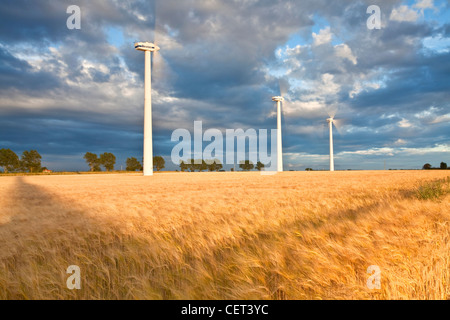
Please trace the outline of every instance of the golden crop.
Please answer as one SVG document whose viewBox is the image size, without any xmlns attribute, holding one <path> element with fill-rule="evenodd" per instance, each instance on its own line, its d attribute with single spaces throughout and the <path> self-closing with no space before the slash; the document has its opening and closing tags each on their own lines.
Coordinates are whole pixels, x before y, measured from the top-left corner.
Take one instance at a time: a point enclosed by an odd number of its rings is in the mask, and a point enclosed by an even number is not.
<svg viewBox="0 0 450 320">
<path fill-rule="evenodd" d="M 449 171 L 286 172 L 272 176 L 262 176 L 257 173 L 161 173 L 148 178 L 133 174 L 0 177 L 0 299 L 450 299 L 450 220 Z M 68 265 L 78 265 L 81 269 L 81 290 L 69 290 L 66 286 Z M 369 289 L 366 285 L 369 265 L 378 265 L 381 270 L 381 289 Z M 436 197 L 421 196 L 425 187 L 438 180 L 444 181 Z"/>
</svg>

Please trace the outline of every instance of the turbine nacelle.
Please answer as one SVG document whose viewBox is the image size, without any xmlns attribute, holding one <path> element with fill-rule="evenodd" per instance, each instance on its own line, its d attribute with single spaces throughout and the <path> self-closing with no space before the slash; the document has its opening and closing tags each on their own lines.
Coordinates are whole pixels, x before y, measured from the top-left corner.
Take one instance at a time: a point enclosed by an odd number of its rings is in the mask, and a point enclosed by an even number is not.
<svg viewBox="0 0 450 320">
<path fill-rule="evenodd" d="M 272 101 L 279 102 L 283 102 L 284 100 L 284 98 L 280 96 L 276 96 L 272 98 Z"/>
<path fill-rule="evenodd" d="M 152 52 L 159 51 L 160 49 L 158 46 L 153 43 L 147 42 L 136 42 L 135 45 L 135 49 L 141 51 L 148 51 Z"/>
<path fill-rule="evenodd" d="M 326 121 L 329 123 L 334 123 L 334 118 L 328 118 Z"/>
</svg>

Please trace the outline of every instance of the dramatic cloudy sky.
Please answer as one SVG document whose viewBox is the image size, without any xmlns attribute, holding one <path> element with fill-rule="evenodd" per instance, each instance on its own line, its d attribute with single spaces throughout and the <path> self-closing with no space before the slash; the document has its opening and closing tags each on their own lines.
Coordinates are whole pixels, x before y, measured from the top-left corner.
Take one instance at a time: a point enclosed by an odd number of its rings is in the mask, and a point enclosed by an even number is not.
<svg viewBox="0 0 450 320">
<path fill-rule="evenodd" d="M 323 125 L 330 111 L 343 121 L 340 131 L 335 134 L 336 169 L 382 169 L 385 161 L 388 168 L 421 168 L 426 161 L 437 167 L 441 161 L 450 162 L 450 3 L 443 0 L 328 1 L 324 0 L 283 1 L 259 0 L 110 1 L 3 0 L 0 4 L 0 148 L 9 148 L 20 154 L 25 150 L 36 149 L 43 155 L 43 164 L 54 170 L 88 170 L 82 157 L 86 151 L 97 153 L 112 152 L 118 157 L 117 168 L 124 164 L 128 156 L 142 157 L 144 55 L 133 48 L 134 40 L 156 41 L 161 48 L 161 55 L 155 58 L 153 68 L 153 99 L 154 153 L 165 157 L 169 169 L 176 167 L 170 164 L 171 149 L 177 144 L 171 141 L 171 133 L 179 127 L 192 131 L 194 121 L 202 120 L 204 129 L 272 129 L 276 127 L 275 107 L 270 97 L 279 94 L 281 84 L 288 102 L 284 105 L 283 136 L 285 169 L 328 168 L 328 137 Z M 78 5 L 81 10 L 81 30 L 69 30 L 66 26 L 68 5 Z M 369 5 L 378 5 L 381 10 L 381 30 L 369 30 L 366 25 Z"/>
</svg>

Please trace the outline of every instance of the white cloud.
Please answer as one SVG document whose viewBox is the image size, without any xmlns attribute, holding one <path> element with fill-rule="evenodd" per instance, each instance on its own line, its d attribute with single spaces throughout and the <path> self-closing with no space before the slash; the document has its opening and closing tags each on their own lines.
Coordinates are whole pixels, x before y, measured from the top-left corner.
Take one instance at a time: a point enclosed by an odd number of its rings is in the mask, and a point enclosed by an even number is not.
<svg viewBox="0 0 450 320">
<path fill-rule="evenodd" d="M 302 51 L 303 46 L 299 45 L 298 45 L 293 48 L 291 48 L 287 46 L 285 52 L 286 55 L 289 56 L 294 56 L 299 55 Z"/>
<path fill-rule="evenodd" d="M 450 144 L 442 144 L 430 147 L 418 148 L 412 148 L 400 147 L 394 148 L 390 147 L 372 148 L 364 150 L 350 151 L 346 151 L 335 153 L 335 160 L 340 160 L 337 162 L 341 165 L 347 165 L 348 167 L 358 165 L 355 161 L 362 158 L 366 164 L 369 157 L 378 157 L 386 159 L 386 157 L 391 157 L 391 160 L 399 163 L 406 162 L 410 159 L 412 155 L 417 156 L 427 156 L 431 154 L 435 156 L 439 156 L 447 154 L 450 152 Z M 288 163 L 295 163 L 295 167 L 308 166 L 318 167 L 327 170 L 329 156 L 327 154 L 323 155 L 317 154 L 310 154 L 302 152 L 296 153 L 290 152 L 292 153 L 285 153 L 285 156 Z M 383 162 L 378 160 L 373 163 L 382 166 Z"/>
<path fill-rule="evenodd" d="M 327 98 L 335 98 L 341 89 L 341 86 L 335 82 L 334 75 L 326 73 L 321 76 L 320 80 L 303 81 L 303 88 L 308 88 L 309 92 L 308 94 L 303 94 L 301 97 L 302 100 L 292 101 L 286 101 L 284 104 L 284 113 L 293 116 L 301 116 L 305 118 L 311 118 L 323 116 L 328 113 L 325 111 L 335 108 L 335 105 L 327 102 Z"/>
<path fill-rule="evenodd" d="M 319 30 L 319 34 L 313 33 L 312 36 L 314 40 L 313 45 L 315 46 L 319 46 L 328 43 L 330 43 L 332 39 L 332 34 L 329 26 L 324 29 Z"/>
<path fill-rule="evenodd" d="M 334 75 L 327 73 L 322 75 L 322 82 L 319 86 L 318 91 L 323 93 L 325 95 L 333 95 L 337 94 L 340 90 L 340 85 L 334 82 Z"/>
<path fill-rule="evenodd" d="M 424 15 L 424 9 L 437 9 L 434 5 L 434 0 L 418 0 L 412 7 L 418 10 L 417 11 L 411 8 L 406 5 L 402 5 L 397 8 L 393 9 L 390 16 L 390 20 L 394 21 L 409 22 L 413 22 L 417 21 L 420 17 Z"/>
<path fill-rule="evenodd" d="M 402 139 L 399 139 L 395 141 L 394 144 L 395 146 L 399 146 L 407 144 L 407 143 L 406 141 Z"/>
<path fill-rule="evenodd" d="M 413 6 L 419 9 L 433 9 L 434 7 L 434 1 L 432 0 L 420 0 Z"/>
<path fill-rule="evenodd" d="M 450 122 L 450 113 L 439 115 L 438 114 L 442 109 L 433 106 L 428 109 L 416 114 L 415 115 L 416 118 L 423 121 L 424 122 L 430 124 L 436 124 L 446 122 Z"/>
<path fill-rule="evenodd" d="M 444 144 L 440 145 L 435 145 L 434 147 L 420 148 L 400 148 L 400 152 L 405 153 L 417 155 L 424 155 L 430 153 L 446 153 L 450 152 L 450 145 L 448 144 Z"/>
<path fill-rule="evenodd" d="M 410 9 L 408 6 L 404 5 L 401 6 L 393 9 L 390 16 L 390 20 L 394 21 L 409 22 L 415 22 L 419 18 L 419 14 L 414 10 Z"/>
<path fill-rule="evenodd" d="M 335 49 L 336 56 L 340 57 L 341 58 L 346 59 L 353 63 L 355 66 L 357 63 L 357 58 L 354 56 L 352 51 L 350 47 L 346 44 L 339 44 L 334 47 Z"/>
<path fill-rule="evenodd" d="M 329 159 L 329 155 L 310 154 L 301 152 L 299 153 L 283 153 L 283 156 L 287 157 L 288 161 L 308 160 L 327 160 Z"/>
<path fill-rule="evenodd" d="M 431 124 L 434 124 L 446 122 L 450 122 L 450 113 L 448 114 L 447 114 L 440 116 L 436 117 L 432 122 L 431 120 Z"/>
<path fill-rule="evenodd" d="M 367 91 L 370 89 L 378 90 L 381 87 L 379 83 L 367 82 L 361 82 L 357 81 L 354 85 L 352 90 L 349 93 L 349 97 L 353 99 L 353 98 L 361 92 L 363 91 Z"/>
<path fill-rule="evenodd" d="M 412 124 L 406 119 L 402 119 L 402 120 L 398 122 L 398 126 L 402 128 L 408 128 L 412 127 Z"/>
<path fill-rule="evenodd" d="M 293 116 L 301 116 L 304 118 L 314 118 L 322 114 L 326 106 L 323 102 L 315 100 L 311 101 L 301 101 L 285 102 L 283 108 L 284 106 L 284 113 Z"/>
<path fill-rule="evenodd" d="M 385 147 L 383 148 L 374 148 L 365 150 L 351 151 L 346 151 L 338 153 L 338 155 L 342 156 L 343 155 L 382 155 L 394 156 L 395 149 L 391 148 Z"/>
<path fill-rule="evenodd" d="M 341 156 L 344 155 L 360 155 L 364 156 L 369 155 L 387 155 L 391 156 L 404 155 L 423 155 L 431 153 L 445 153 L 450 152 L 450 145 L 446 144 L 436 145 L 432 147 L 418 148 L 408 148 L 404 147 L 398 148 L 385 147 L 381 148 L 373 148 L 364 150 L 352 151 L 344 151 L 337 154 Z"/>
<path fill-rule="evenodd" d="M 416 118 L 421 119 L 429 119 L 436 116 L 436 111 L 437 113 L 440 109 L 437 108 L 433 106 L 432 106 L 427 110 L 425 110 L 419 113 L 416 113 L 415 116 Z"/>
</svg>

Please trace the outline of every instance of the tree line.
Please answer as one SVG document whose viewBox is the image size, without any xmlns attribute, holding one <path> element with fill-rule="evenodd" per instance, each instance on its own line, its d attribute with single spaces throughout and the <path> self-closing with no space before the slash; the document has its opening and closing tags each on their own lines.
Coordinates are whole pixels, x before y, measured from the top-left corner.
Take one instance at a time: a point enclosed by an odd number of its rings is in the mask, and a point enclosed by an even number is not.
<svg viewBox="0 0 450 320">
<path fill-rule="evenodd" d="M 47 168 L 41 166 L 41 161 L 42 157 L 36 150 L 24 151 L 23 152 L 20 158 L 15 152 L 9 149 L 0 149 L 0 165 L 3 169 L 4 173 L 19 172 L 27 172 L 34 173 L 41 172 Z"/>
<path fill-rule="evenodd" d="M 216 159 L 210 160 L 196 159 L 198 160 L 192 159 L 188 159 L 185 161 L 180 161 L 180 171 L 185 172 L 191 172 L 200 171 L 198 172 L 207 171 L 211 172 L 218 171 L 223 171 L 223 166 L 220 161 L 221 160 Z M 240 161 L 239 167 L 244 171 L 249 171 L 255 168 L 260 171 L 264 168 L 264 164 L 258 161 L 256 167 L 249 159 L 244 161 Z M 234 171 L 233 167 L 230 171 Z"/>
<path fill-rule="evenodd" d="M 209 160 L 206 161 L 202 159 L 193 160 L 195 159 L 189 159 L 185 161 L 180 161 L 180 171 L 185 172 L 191 172 L 200 171 L 198 172 L 207 171 L 218 171 L 223 169 L 223 165 L 221 163 L 219 159 Z"/>
<path fill-rule="evenodd" d="M 143 167 L 141 163 L 134 157 L 130 157 L 132 158 L 127 158 L 126 165 L 126 171 L 143 171 Z M 165 161 L 163 157 L 161 156 L 154 156 L 153 159 L 153 169 L 157 171 L 160 171 L 165 168 Z"/>
<path fill-rule="evenodd" d="M 2 167 L 4 173 L 25 172 L 34 173 L 38 173 L 48 169 L 41 166 L 42 157 L 37 150 L 24 151 L 20 157 L 12 150 L 4 148 L 0 150 L 0 167 Z M 100 155 L 88 152 L 83 157 L 88 165 L 91 172 L 102 171 L 101 167 L 104 167 L 106 171 L 113 171 L 116 163 L 116 158 L 114 154 L 106 152 Z M 199 160 L 189 159 L 180 163 L 180 171 L 184 172 L 207 171 L 223 171 L 223 166 L 219 159 L 207 160 Z M 265 167 L 259 160 L 255 166 L 250 160 L 246 160 L 239 163 L 239 168 L 244 171 L 249 171 L 255 169 L 260 171 Z M 142 163 L 134 157 L 129 157 L 126 161 L 126 171 L 143 171 Z M 165 161 L 163 157 L 156 155 L 153 159 L 154 170 L 159 171 L 165 168 Z M 449 169 L 446 162 L 441 162 L 439 168 L 434 168 L 431 164 L 427 163 L 423 166 L 424 170 L 445 170 Z M 310 167 L 305 170 L 312 170 Z M 235 171 L 232 167 L 231 171 Z"/>
<path fill-rule="evenodd" d="M 254 169 L 258 170 L 256 171 L 260 171 L 266 166 L 263 164 L 259 160 L 255 166 L 251 161 L 247 160 L 243 161 L 240 161 L 239 166 L 243 171 L 250 171 Z"/>
<path fill-rule="evenodd" d="M 445 170 L 449 169 L 447 165 L 447 163 L 443 162 L 441 162 L 439 168 L 436 168 L 432 167 L 432 165 L 428 163 L 426 163 L 423 167 L 424 170 Z"/>
<path fill-rule="evenodd" d="M 28 172 L 29 173 L 39 173 L 48 169 L 41 166 L 42 157 L 37 150 L 23 151 L 20 157 L 10 149 L 2 148 L 4 149 L 0 149 L 0 168 L 2 168 L 4 173 Z M 114 154 L 106 152 L 100 155 L 88 152 L 83 157 L 88 165 L 91 172 L 102 171 L 102 166 L 107 171 L 113 171 L 116 163 L 116 158 Z M 135 157 L 129 157 L 126 162 L 126 171 L 135 171 L 137 170 L 142 171 L 142 164 Z M 153 157 L 154 170 L 159 171 L 165 168 L 165 161 L 163 157 L 158 156 Z"/>
<path fill-rule="evenodd" d="M 113 171 L 116 163 L 116 158 L 114 154 L 106 152 L 100 155 L 95 154 L 88 151 L 83 157 L 88 165 L 91 172 L 95 172 L 102 171 L 101 167 L 103 166 L 106 171 Z M 126 161 L 126 171 L 142 171 L 143 167 L 140 161 L 139 161 L 134 157 L 129 157 Z M 159 156 L 153 157 L 153 162 L 154 170 L 159 171 L 165 168 L 165 161 L 163 157 Z"/>
</svg>

